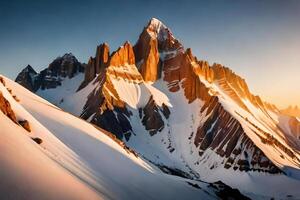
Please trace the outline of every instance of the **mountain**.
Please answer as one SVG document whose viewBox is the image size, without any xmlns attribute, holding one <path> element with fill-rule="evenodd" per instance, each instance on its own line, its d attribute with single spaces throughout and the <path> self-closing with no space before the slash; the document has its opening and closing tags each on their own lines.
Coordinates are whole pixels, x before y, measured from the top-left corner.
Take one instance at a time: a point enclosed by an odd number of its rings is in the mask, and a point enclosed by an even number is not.
<svg viewBox="0 0 300 200">
<path fill-rule="evenodd" d="M 289 106 L 286 108 L 281 110 L 282 113 L 286 115 L 296 117 L 300 117 L 300 108 L 297 106 Z"/>
<path fill-rule="evenodd" d="M 245 80 L 226 67 L 219 64 L 210 65 L 207 61 L 201 60 L 194 56 L 191 49 L 185 47 L 175 37 L 169 28 L 154 17 L 144 28 L 134 46 L 127 41 L 115 51 L 111 53 L 107 43 L 100 44 L 97 48 L 95 56 L 90 58 L 85 70 L 85 75 L 65 78 L 61 85 L 51 88 L 40 88 L 36 93 L 64 110 L 112 133 L 140 156 L 166 173 L 182 177 L 191 180 L 200 180 L 210 182 L 220 181 L 250 196 L 256 194 L 255 198 L 294 198 L 299 196 L 298 188 L 300 184 L 300 157 L 299 153 L 300 147 L 298 122 L 294 122 L 292 126 L 286 124 L 286 116 L 275 106 L 262 100 L 259 96 L 253 95 L 246 84 Z"/>
<path fill-rule="evenodd" d="M 39 87 L 39 82 L 38 84 L 39 77 L 38 73 L 31 67 L 33 66 L 27 65 L 18 75 L 15 81 L 20 84 L 22 85 L 31 91 L 36 91 Z"/>
<path fill-rule="evenodd" d="M 58 86 L 61 86 L 64 79 L 68 78 L 70 79 L 84 72 L 85 65 L 79 62 L 78 61 L 75 56 L 70 53 L 67 53 L 61 57 L 57 57 L 47 68 L 38 73 L 29 65 L 20 72 L 17 77 L 15 81 L 25 87 L 31 91 L 35 92 L 40 89 L 42 90 L 46 89 L 55 88 Z"/>
<path fill-rule="evenodd" d="M 173 176 L 166 174 L 150 162 L 139 156 L 134 151 L 118 140 L 110 133 L 64 111 L 27 90 L 18 84 L 1 75 L 0 80 L 0 157 L 1 168 L 0 173 L 0 199 L 45 199 L 49 200 L 60 199 L 150 199 L 222 199 L 226 198 L 239 199 L 249 199 L 237 190 L 230 187 L 221 182 L 210 183 Z"/>
</svg>

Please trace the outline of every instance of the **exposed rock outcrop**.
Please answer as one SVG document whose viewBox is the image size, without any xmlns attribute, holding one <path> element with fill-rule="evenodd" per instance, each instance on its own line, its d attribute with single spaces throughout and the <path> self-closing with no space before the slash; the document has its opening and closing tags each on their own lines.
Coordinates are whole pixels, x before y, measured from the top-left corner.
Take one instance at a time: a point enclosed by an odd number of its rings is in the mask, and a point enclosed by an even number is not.
<svg viewBox="0 0 300 200">
<path fill-rule="evenodd" d="M 136 58 L 136 64 L 145 81 L 149 81 L 153 82 L 157 80 L 161 77 L 162 67 L 160 57 L 160 52 L 162 57 L 166 56 L 170 52 L 183 48 L 179 41 L 174 37 L 172 33 L 163 23 L 153 17 L 149 22 L 147 26 L 143 30 L 143 31 L 140 35 L 138 40 L 134 47 L 134 50 Z"/>
<path fill-rule="evenodd" d="M 79 90 L 83 88 L 98 75 L 103 76 L 103 74 L 107 73 L 106 71 L 111 74 L 115 76 L 122 76 L 129 75 L 129 79 L 133 78 L 135 77 L 130 77 L 130 75 L 123 70 L 126 68 L 130 68 L 127 66 L 134 65 L 135 63 L 135 57 L 134 53 L 133 48 L 129 42 L 125 42 L 123 46 L 119 47 L 119 49 L 115 51 L 110 55 L 109 52 L 109 48 L 108 44 L 104 43 L 98 46 L 96 51 L 96 55 L 94 58 L 90 57 L 86 70 L 85 74 L 85 78 L 78 89 Z M 113 68 L 116 67 L 121 67 L 121 65 L 123 69 Z M 104 75 L 106 79 L 110 79 L 108 78 Z M 101 79 L 103 78 L 97 78 L 99 79 L 97 80 Z"/>
<path fill-rule="evenodd" d="M 85 104 L 83 113 L 81 115 L 82 118 L 87 119 L 94 115 L 91 122 L 113 133 L 121 140 L 124 136 L 127 140 L 130 137 L 132 128 L 127 118 L 130 114 L 127 110 L 123 101 L 119 98 L 118 94 L 113 85 L 112 79 L 122 78 L 128 81 L 136 81 L 138 82 L 142 80 L 141 76 L 138 72 L 134 65 L 135 63 L 135 59 L 133 49 L 129 42 L 125 42 L 117 51 L 113 52 L 108 61 L 104 69 L 100 71 L 100 73 L 97 78 L 98 86 L 88 97 L 87 103 Z"/>
<path fill-rule="evenodd" d="M 216 191 L 217 196 L 221 198 L 220 199 L 228 200 L 232 199 L 233 200 L 251 200 L 251 199 L 241 193 L 238 189 L 234 189 L 220 181 L 217 182 L 211 183 L 210 182 L 210 187 L 214 188 Z"/>
<path fill-rule="evenodd" d="M 85 69 L 85 65 L 81 63 L 70 53 L 68 53 L 61 57 L 56 58 L 53 62 L 49 64 L 48 68 L 45 69 L 38 73 L 29 65 L 19 73 L 15 81 L 31 91 L 35 92 L 36 91 L 41 88 L 42 89 L 56 88 L 57 86 L 61 85 L 61 81 L 65 78 L 69 78 L 70 79 L 74 77 L 77 73 L 83 73 Z"/>
<path fill-rule="evenodd" d="M 133 48 L 129 42 L 125 42 L 123 46 L 119 47 L 120 48 L 116 51 L 112 53 L 111 58 L 109 64 L 111 66 L 118 66 L 131 65 L 135 64 L 135 57 L 134 53 Z"/>
<path fill-rule="evenodd" d="M 136 64 L 143 77 L 145 81 L 150 81 L 154 82 L 155 81 L 161 77 L 161 70 L 159 67 L 159 59 L 158 42 L 157 38 L 151 37 L 151 36 L 148 31 L 149 27 L 145 27 L 142 33 L 139 38 L 138 42 L 135 44 L 134 49 L 135 54 L 136 58 Z"/>
<path fill-rule="evenodd" d="M 4 86 L 6 86 L 6 83 L 3 77 L 1 75 L 0 78 L 0 83 Z"/>
<path fill-rule="evenodd" d="M 199 147 L 199 155 L 202 155 L 207 149 L 211 149 L 215 151 L 220 156 L 225 158 L 225 168 L 233 168 L 234 170 L 238 169 L 242 171 L 263 171 L 271 173 L 277 173 L 281 172 L 247 136 L 239 122 L 226 111 L 218 101 L 218 97 L 213 97 L 203 106 L 202 110 L 208 117 L 204 124 L 199 127 L 196 134 L 194 144 Z M 213 168 L 215 166 L 209 166 Z"/>
<path fill-rule="evenodd" d="M 88 97 L 88 99 L 84 107 L 84 110 L 81 116 L 84 119 L 90 119 L 90 122 L 114 134 L 117 138 L 121 140 L 125 137 L 127 141 L 131 134 L 132 128 L 127 118 L 130 114 L 125 107 L 125 104 L 121 100 L 113 98 L 111 94 L 118 95 L 114 89 L 109 81 L 109 78 L 106 73 L 102 73 L 98 78 L 99 83 L 101 83 L 98 88 L 91 93 Z"/>
<path fill-rule="evenodd" d="M 175 56 L 165 60 L 163 63 L 164 81 L 168 82 L 169 90 L 172 92 L 176 92 L 183 88 L 185 96 L 188 100 L 189 104 L 198 98 L 209 98 L 209 96 L 203 94 L 208 92 L 205 86 L 201 83 L 199 78 L 194 71 L 194 67 L 193 63 L 195 62 L 195 58 L 193 57 L 190 49 L 188 49 L 184 52 L 180 51 Z"/>
<path fill-rule="evenodd" d="M 16 116 L 13 110 L 12 109 L 10 104 L 8 100 L 3 96 L 2 92 L 0 92 L 0 110 L 9 118 L 15 123 L 18 124 L 17 121 Z"/>
<path fill-rule="evenodd" d="M 15 81 L 20 84 L 24 87 L 31 91 L 36 91 L 39 87 L 40 85 L 37 77 L 38 75 L 38 73 L 29 65 L 23 69 L 18 75 Z"/>
<path fill-rule="evenodd" d="M 162 22 L 155 18 L 152 18 L 149 22 L 146 28 L 148 33 L 150 34 L 150 36 L 158 40 L 158 48 L 160 52 L 167 52 L 177 50 L 183 48 L 183 47 L 180 42 L 176 39 L 170 29 L 162 23 Z"/>
<path fill-rule="evenodd" d="M 141 120 L 142 118 L 142 123 L 149 132 L 150 135 L 152 136 L 161 131 L 164 127 L 164 122 L 162 118 L 162 116 L 159 108 L 156 104 L 152 97 L 151 97 L 146 105 L 143 109 L 141 107 L 139 111 L 140 115 Z"/>
<path fill-rule="evenodd" d="M 36 137 L 31 139 L 38 144 L 40 144 L 44 141 L 40 138 Z"/>
<path fill-rule="evenodd" d="M 107 67 L 110 59 L 110 55 L 109 46 L 107 43 L 103 43 L 98 46 L 97 45 L 96 53 L 95 57 L 90 57 L 88 63 L 86 67 L 85 73 L 85 77 L 83 81 L 78 89 L 79 90 L 83 88 L 99 74 Z"/>
<path fill-rule="evenodd" d="M 31 132 L 31 128 L 29 122 L 26 120 L 19 120 L 18 122 L 23 128 L 29 132 Z"/>
<path fill-rule="evenodd" d="M 69 78 L 73 78 L 75 74 L 84 72 L 84 65 L 82 64 L 70 53 L 71 54 L 65 54 L 64 56 L 56 58 L 52 63 L 50 63 L 48 68 L 40 72 L 39 78 L 40 84 L 41 89 L 44 89 L 55 88 L 60 85 L 62 80 L 67 77 Z"/>
<path fill-rule="evenodd" d="M 105 69 L 108 65 L 108 64 L 110 57 L 109 47 L 107 43 L 104 43 L 98 46 L 97 47 L 95 59 L 95 70 L 96 74 L 98 74 Z"/>
</svg>

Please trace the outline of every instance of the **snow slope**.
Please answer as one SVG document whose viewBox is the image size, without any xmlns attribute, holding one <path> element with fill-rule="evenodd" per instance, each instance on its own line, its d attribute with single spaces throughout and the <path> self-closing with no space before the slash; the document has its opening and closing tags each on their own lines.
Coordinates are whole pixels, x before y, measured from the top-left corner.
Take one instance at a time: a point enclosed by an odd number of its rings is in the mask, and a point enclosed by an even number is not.
<svg viewBox="0 0 300 200">
<path fill-rule="evenodd" d="M 196 182 L 202 189 L 192 187 L 185 179 L 164 174 L 155 167 L 126 150 L 112 139 L 97 129 L 92 125 L 59 109 L 48 102 L 30 92 L 11 80 L 5 78 L 6 86 L 20 99 L 19 103 L 14 100 L 5 87 L 1 85 L 1 90 L 12 105 L 18 119 L 25 119 L 29 121 L 32 130 L 29 134 L 21 127 L 15 124 L 1 113 L 1 136 L 0 144 L 1 152 L 0 156 L 1 166 L 1 193 L 5 198 L 32 199 L 87 199 L 130 199 L 191 199 L 195 198 L 208 199 L 218 198 L 213 189 L 209 188 L 207 183 Z M 37 136 L 43 140 L 42 144 L 38 145 L 32 141 L 28 135 L 33 137 Z M 191 179 L 189 182 L 195 183 Z"/>
<path fill-rule="evenodd" d="M 0 127 L 1 131 L 0 150 L 0 161 L 1 165 L 0 176 L 1 181 L 0 188 L 0 199 L 66 199 L 83 199 L 87 197 L 90 199 L 101 199 L 99 195 L 91 188 L 87 186 L 43 153 L 39 146 L 33 141 L 27 137 L 25 131 L 11 121 L 1 112 L 0 117 L 1 122 Z"/>
</svg>

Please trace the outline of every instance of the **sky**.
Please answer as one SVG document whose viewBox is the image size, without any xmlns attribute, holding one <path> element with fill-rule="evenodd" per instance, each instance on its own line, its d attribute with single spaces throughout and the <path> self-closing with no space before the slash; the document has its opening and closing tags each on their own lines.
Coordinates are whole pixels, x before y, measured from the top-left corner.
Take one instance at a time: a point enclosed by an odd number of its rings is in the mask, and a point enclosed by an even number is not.
<svg viewBox="0 0 300 200">
<path fill-rule="evenodd" d="M 284 107 L 291 104 L 300 106 L 300 0 L 257 0 L 223 0 L 199 1 L 193 0 L 174 0 L 170 1 L 158 0 L 145 1 L 139 0 L 132 1 L 96 0 L 74 1 L 54 0 L 0 0 L 0 73 L 14 79 L 25 66 L 29 64 L 39 71 L 47 67 L 50 62 L 58 56 L 71 51 L 81 62 L 86 62 L 90 56 L 94 56 L 97 45 L 103 42 L 109 43 L 111 50 L 115 50 L 127 40 L 134 44 L 143 28 L 152 17 L 158 18 L 171 29 L 176 38 L 186 47 L 192 48 L 193 53 L 198 59 L 207 60 L 212 64 L 216 62 L 225 65 L 246 79 L 252 93 L 260 95 L 264 100 L 274 103 L 280 107 Z"/>
</svg>

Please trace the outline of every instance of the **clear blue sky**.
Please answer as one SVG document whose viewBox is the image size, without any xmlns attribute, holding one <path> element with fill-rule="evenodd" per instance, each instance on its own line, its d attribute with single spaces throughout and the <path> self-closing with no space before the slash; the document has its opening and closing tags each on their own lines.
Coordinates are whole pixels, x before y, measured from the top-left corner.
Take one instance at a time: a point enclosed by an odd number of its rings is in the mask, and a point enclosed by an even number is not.
<svg viewBox="0 0 300 200">
<path fill-rule="evenodd" d="M 18 72 L 29 63 L 38 71 L 46 67 L 54 58 L 67 52 L 72 52 L 81 62 L 87 62 L 89 56 L 94 55 L 96 45 L 102 42 L 108 42 L 113 50 L 122 44 L 125 40 L 135 43 L 141 31 L 151 17 L 156 17 L 165 23 L 173 32 L 178 39 L 187 47 L 191 47 L 195 55 L 200 59 L 207 60 L 211 63 L 218 62 L 231 68 L 246 79 L 252 91 L 265 99 L 282 106 L 289 104 L 300 104 L 300 1 L 253 0 L 225 1 L 218 0 L 208 1 L 180 1 L 176 0 L 170 1 L 158 0 L 144 1 L 140 0 L 132 1 L 88 1 L 26 0 L 9 0 L 0 2 L 0 73 L 14 79 Z"/>
</svg>

